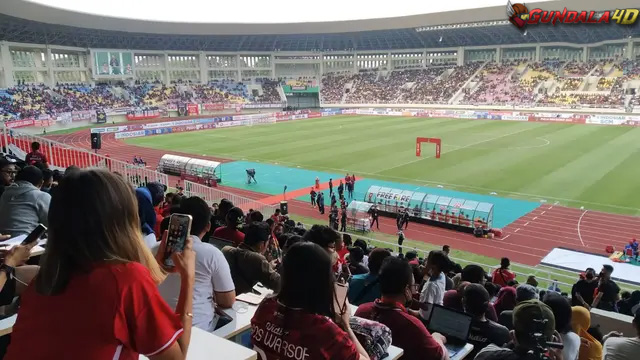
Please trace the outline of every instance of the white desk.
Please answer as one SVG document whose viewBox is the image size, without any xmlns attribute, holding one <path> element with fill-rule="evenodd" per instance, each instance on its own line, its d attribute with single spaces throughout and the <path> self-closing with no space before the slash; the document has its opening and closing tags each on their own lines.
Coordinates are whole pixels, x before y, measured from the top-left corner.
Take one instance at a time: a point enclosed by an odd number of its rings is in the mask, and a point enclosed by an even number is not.
<svg viewBox="0 0 640 360">
<path fill-rule="evenodd" d="M 254 351 L 214 335 L 198 328 L 192 327 L 191 339 L 186 359 L 191 360 L 223 359 L 227 360 L 257 360 L 257 353 Z M 140 355 L 139 360 L 149 360 L 144 356 Z"/>
<path fill-rule="evenodd" d="M 388 356 L 383 359 L 384 360 L 396 360 L 400 358 L 403 354 L 404 351 L 401 348 L 391 345 L 388 350 Z"/>
<path fill-rule="evenodd" d="M 451 360 L 462 360 L 471 353 L 474 347 L 474 345 L 467 343 L 463 349 L 450 359 Z"/>
<path fill-rule="evenodd" d="M 226 315 L 232 318 L 231 322 L 213 332 L 214 335 L 227 339 L 232 339 L 250 329 L 251 325 L 251 321 L 257 309 L 257 306 L 237 301 L 236 300 L 233 307 L 228 309 L 222 309 L 221 311 Z M 233 309 L 238 307 L 238 303 L 246 304 L 246 311 L 241 313 Z"/>
<path fill-rule="evenodd" d="M 0 320 L 0 336 L 3 336 L 11 333 L 17 318 L 17 314 L 15 314 L 11 316 L 2 320 Z"/>
</svg>

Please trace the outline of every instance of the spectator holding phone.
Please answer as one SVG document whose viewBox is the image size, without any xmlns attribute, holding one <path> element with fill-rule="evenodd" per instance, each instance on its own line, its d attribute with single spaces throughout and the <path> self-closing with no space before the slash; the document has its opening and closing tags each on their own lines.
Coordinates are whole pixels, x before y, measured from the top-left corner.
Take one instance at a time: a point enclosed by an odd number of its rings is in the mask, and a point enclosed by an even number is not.
<svg viewBox="0 0 640 360">
<path fill-rule="evenodd" d="M 15 246 L 9 250 L 0 248 L 0 252 L 4 260 L 0 266 L 0 306 L 11 304 L 15 296 L 21 294 L 24 290 L 25 286 L 21 284 L 19 286 L 16 282 L 17 277 L 20 281 L 29 284 L 37 272 L 39 266 L 21 266 L 29 259 L 31 250 L 38 242 L 34 242 L 30 244 Z M 7 235 L 0 235 L 0 242 L 11 238 Z"/>
<path fill-rule="evenodd" d="M 270 360 L 280 359 L 285 360 L 296 359 L 294 349 L 306 354 L 308 359 L 321 360 L 337 359 L 346 360 L 369 360 L 368 355 L 357 339 L 349 324 L 350 310 L 347 302 L 346 307 L 347 311 L 339 315 L 339 325 L 332 320 L 335 316 L 334 302 L 335 280 L 332 269 L 331 259 L 328 253 L 316 244 L 307 242 L 293 244 L 284 257 L 283 262 L 282 288 L 277 296 L 265 299 L 259 306 L 251 322 L 252 326 L 251 342 L 261 359 Z M 275 338 L 282 339 L 288 346 L 272 346 L 281 342 L 272 340 Z"/>
<path fill-rule="evenodd" d="M 122 177 L 103 170 L 80 170 L 70 174 L 63 179 L 53 196 L 49 216 L 49 235 L 46 252 L 43 256 L 39 273 L 23 295 L 17 321 L 13 329 L 11 342 L 5 360 L 57 358 L 107 360 L 116 358 L 133 359 L 142 353 L 152 360 L 163 359 L 184 359 L 190 342 L 195 258 L 190 238 L 181 253 L 172 254 L 175 266 L 172 270 L 180 273 L 182 278 L 179 302 L 174 313 L 160 296 L 157 286 L 165 277 L 158 263 L 143 242 L 134 192 Z M 39 346 L 34 346 L 33 339 L 39 339 Z"/>
<path fill-rule="evenodd" d="M 193 248 L 196 253 L 196 270 L 193 299 L 193 325 L 206 331 L 212 331 L 216 329 L 217 318 L 214 313 L 216 305 L 222 308 L 230 308 L 234 303 L 236 294 L 228 263 L 220 250 L 211 244 L 202 242 L 201 238 L 208 232 L 211 226 L 211 211 L 207 203 L 200 197 L 194 196 L 183 200 L 177 213 L 192 215 L 191 235 L 190 236 L 193 241 Z M 170 306 L 176 306 L 179 300 L 181 284 L 181 277 L 177 274 L 170 274 L 167 278 L 159 287 L 160 293 Z M 151 249 L 158 252 L 159 245 Z"/>
<path fill-rule="evenodd" d="M 20 170 L 16 176 L 16 182 L 13 186 L 6 187 L 4 192 L 0 198 L 0 213 L 4 215 L 0 217 L 0 232 L 11 235 L 12 237 L 29 234 L 33 230 L 41 223 L 47 226 L 47 218 L 51 196 L 47 193 L 41 191 L 40 188 L 43 183 L 43 175 L 41 170 L 33 166 L 26 166 L 24 169 Z"/>
</svg>

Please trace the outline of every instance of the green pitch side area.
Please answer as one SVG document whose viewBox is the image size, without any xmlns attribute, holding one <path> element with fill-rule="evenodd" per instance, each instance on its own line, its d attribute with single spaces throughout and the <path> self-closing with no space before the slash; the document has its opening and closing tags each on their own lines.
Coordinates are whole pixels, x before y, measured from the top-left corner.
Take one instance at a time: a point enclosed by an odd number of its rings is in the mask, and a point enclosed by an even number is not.
<svg viewBox="0 0 640 360">
<path fill-rule="evenodd" d="M 372 180 L 378 179 L 392 182 L 462 191 L 485 195 L 493 193 L 500 197 L 514 198 L 538 202 L 542 201 L 609 212 L 640 215 L 640 167 L 637 163 L 640 155 L 640 129 L 631 127 L 450 119 L 436 119 L 372 116 L 338 116 L 248 127 L 240 127 L 130 139 L 126 143 L 153 148 L 189 152 L 194 154 L 265 163 L 342 175 L 348 172 Z M 415 157 L 415 138 L 420 137 L 441 137 L 443 144 L 442 159 L 435 159 L 433 145 L 423 144 L 423 157 Z"/>
</svg>

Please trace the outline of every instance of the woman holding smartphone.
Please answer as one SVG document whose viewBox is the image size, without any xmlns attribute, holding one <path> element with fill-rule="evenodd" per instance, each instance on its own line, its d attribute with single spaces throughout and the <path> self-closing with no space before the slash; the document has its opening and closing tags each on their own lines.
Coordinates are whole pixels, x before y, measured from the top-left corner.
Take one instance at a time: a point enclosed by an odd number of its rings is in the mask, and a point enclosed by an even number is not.
<svg viewBox="0 0 640 360">
<path fill-rule="evenodd" d="M 337 324 L 332 320 L 337 310 L 334 305 L 336 297 L 334 286 L 335 281 L 330 256 L 324 249 L 314 243 L 302 242 L 290 247 L 283 260 L 282 267 L 281 290 L 277 296 L 265 299 L 259 306 L 252 320 L 252 342 L 260 360 L 287 359 L 297 359 L 301 358 L 319 360 L 339 359 L 344 360 L 369 360 L 368 355 L 355 336 L 349 325 L 350 312 L 345 292 L 345 311 L 341 313 Z"/>
<path fill-rule="evenodd" d="M 71 173 L 63 179 L 52 197 L 49 214 L 49 236 L 46 251 L 41 260 L 39 273 L 24 294 L 9 348 L 5 359 L 50 359 L 55 358 L 105 360 L 118 359 L 137 359 L 141 353 L 153 360 L 184 359 L 188 348 L 191 329 L 193 284 L 195 264 L 195 256 L 189 241 L 183 251 L 173 255 L 176 270 L 182 277 L 179 301 L 174 313 L 159 295 L 157 285 L 166 276 L 142 240 L 136 201 L 133 191 L 123 178 L 103 170 L 84 170 Z"/>
</svg>

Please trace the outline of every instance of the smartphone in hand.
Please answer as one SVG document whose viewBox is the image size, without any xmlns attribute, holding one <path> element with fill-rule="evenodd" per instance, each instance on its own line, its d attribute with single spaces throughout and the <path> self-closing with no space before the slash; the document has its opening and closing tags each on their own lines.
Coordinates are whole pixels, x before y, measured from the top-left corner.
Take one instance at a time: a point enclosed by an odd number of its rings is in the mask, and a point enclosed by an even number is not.
<svg viewBox="0 0 640 360">
<path fill-rule="evenodd" d="M 44 224 L 40 224 L 29 234 L 28 234 L 26 238 L 22 241 L 21 245 L 30 245 L 37 241 L 44 235 L 48 228 L 43 225 Z"/>
<path fill-rule="evenodd" d="M 334 285 L 334 310 L 337 316 L 341 316 L 343 314 L 347 311 L 347 299 L 348 285 L 337 282 Z"/>
<path fill-rule="evenodd" d="M 176 252 L 183 252 L 187 238 L 190 234 L 192 222 L 192 216 L 184 214 L 172 214 L 170 217 L 167 237 L 165 250 L 163 256 L 163 265 L 168 268 L 173 268 L 175 265 L 171 259 L 171 255 Z"/>
</svg>

